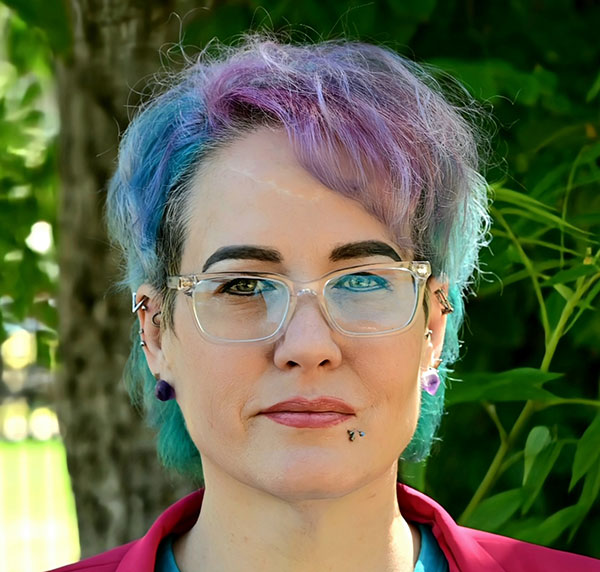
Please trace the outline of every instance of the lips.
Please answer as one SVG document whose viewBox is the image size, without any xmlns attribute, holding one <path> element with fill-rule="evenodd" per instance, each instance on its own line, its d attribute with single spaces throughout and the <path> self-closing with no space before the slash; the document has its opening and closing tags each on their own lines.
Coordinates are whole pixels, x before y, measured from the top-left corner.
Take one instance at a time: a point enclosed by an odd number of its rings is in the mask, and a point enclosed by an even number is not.
<svg viewBox="0 0 600 572">
<path fill-rule="evenodd" d="M 310 400 L 305 398 L 297 397 L 292 399 L 280 402 L 262 411 L 263 414 L 281 412 L 305 412 L 320 413 L 327 412 L 354 415 L 355 411 L 351 406 L 344 401 L 340 399 L 328 397 L 321 397 Z"/>
<path fill-rule="evenodd" d="M 337 398 L 323 397 L 311 400 L 298 397 L 278 403 L 260 412 L 260 414 L 279 424 L 299 428 L 324 428 L 333 426 L 343 422 L 355 415 L 354 409 L 345 402 Z"/>
</svg>

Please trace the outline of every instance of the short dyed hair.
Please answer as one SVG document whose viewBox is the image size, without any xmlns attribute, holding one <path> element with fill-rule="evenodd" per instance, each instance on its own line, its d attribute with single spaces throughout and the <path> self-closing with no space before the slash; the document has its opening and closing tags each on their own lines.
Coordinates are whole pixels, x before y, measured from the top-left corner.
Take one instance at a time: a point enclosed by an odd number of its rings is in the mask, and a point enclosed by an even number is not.
<svg viewBox="0 0 600 572">
<path fill-rule="evenodd" d="M 433 274 L 449 284 L 449 298 L 455 309 L 447 321 L 440 371 L 443 382 L 459 351 L 459 330 L 463 317 L 463 298 L 472 281 L 480 246 L 485 243 L 489 221 L 486 183 L 480 172 L 480 131 L 472 120 L 477 109 L 464 90 L 455 89 L 450 99 L 430 71 L 387 48 L 358 42 L 336 41 L 299 45 L 260 35 L 247 35 L 235 47 L 213 44 L 136 113 L 121 142 L 117 169 L 108 189 L 107 218 L 110 236 L 123 250 L 127 273 L 122 283 L 132 291 L 147 282 L 162 296 L 163 327 L 171 327 L 175 293 L 166 288 L 166 276 L 178 273 L 190 210 L 186 205 L 194 177 L 211 154 L 256 128 L 267 126 L 284 129 L 302 166 L 327 187 L 360 202 L 364 208 L 387 226 L 398 246 L 416 260 L 430 260 Z M 163 464 L 189 476 L 201 476 L 200 455 L 190 438 L 177 401 L 159 402 L 153 395 L 155 380 L 146 363 L 134 323 L 132 330 L 132 351 L 124 374 L 132 400 L 143 403 L 148 422 L 158 430 L 158 453 Z M 441 419 L 445 386 L 444 382 L 434 397 L 423 391 L 417 429 L 402 458 L 414 461 L 427 457 Z"/>
</svg>

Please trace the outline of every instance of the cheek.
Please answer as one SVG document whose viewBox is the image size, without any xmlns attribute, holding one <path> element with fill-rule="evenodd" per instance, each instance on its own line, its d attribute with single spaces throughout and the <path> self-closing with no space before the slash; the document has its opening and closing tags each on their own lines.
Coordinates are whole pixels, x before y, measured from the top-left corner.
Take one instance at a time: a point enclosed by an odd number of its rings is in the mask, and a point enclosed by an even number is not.
<svg viewBox="0 0 600 572">
<path fill-rule="evenodd" d="M 418 335 L 402 335 L 397 338 L 390 337 L 385 340 L 381 339 L 371 349 L 367 348 L 355 359 L 355 367 L 369 395 L 369 401 L 372 405 L 365 420 L 368 427 L 374 431 L 374 435 L 381 444 L 385 443 L 384 449 L 393 457 L 398 456 L 410 441 L 415 430 L 419 415 L 421 393 L 419 381 L 422 343 Z"/>
<path fill-rule="evenodd" d="M 371 347 L 365 346 L 359 355 L 357 354 L 354 361 L 356 370 L 360 378 L 366 381 L 365 386 L 368 392 L 372 392 L 372 397 L 374 401 L 384 400 L 388 402 L 404 401 L 409 395 L 413 395 L 418 387 L 418 381 L 420 370 L 422 345 L 419 339 L 414 336 L 402 336 L 396 339 L 390 336 L 385 342 L 381 339 Z"/>
<path fill-rule="evenodd" d="M 193 335 L 194 347 L 186 350 L 180 347 L 172 356 L 176 358 L 172 365 L 178 402 L 181 408 L 189 433 L 200 452 L 204 452 L 209 444 L 221 441 L 229 442 L 243 440 L 245 432 L 243 417 L 244 406 L 253 399 L 254 385 L 253 380 L 259 378 L 264 367 L 264 361 L 257 352 L 246 348 L 212 344 L 203 340 L 196 331 Z"/>
</svg>

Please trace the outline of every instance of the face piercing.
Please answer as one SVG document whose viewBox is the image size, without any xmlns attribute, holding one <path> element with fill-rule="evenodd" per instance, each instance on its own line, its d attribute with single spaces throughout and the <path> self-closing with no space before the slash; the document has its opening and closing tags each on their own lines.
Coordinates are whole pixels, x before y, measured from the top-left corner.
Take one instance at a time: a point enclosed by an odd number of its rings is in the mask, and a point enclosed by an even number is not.
<svg viewBox="0 0 600 572">
<path fill-rule="evenodd" d="M 434 293 L 439 302 L 442 307 L 442 315 L 448 314 L 453 312 L 454 310 L 446 295 L 444 291 L 441 288 L 434 291 Z"/>
<path fill-rule="evenodd" d="M 160 327 L 160 323 L 158 320 L 158 316 L 160 316 L 161 312 L 159 311 L 153 315 L 151 319 L 152 323 L 155 327 Z"/>
<path fill-rule="evenodd" d="M 357 435 L 360 437 L 364 437 L 365 436 L 365 432 L 361 430 L 354 429 L 350 430 L 347 430 L 350 442 L 355 440 Z"/>
</svg>

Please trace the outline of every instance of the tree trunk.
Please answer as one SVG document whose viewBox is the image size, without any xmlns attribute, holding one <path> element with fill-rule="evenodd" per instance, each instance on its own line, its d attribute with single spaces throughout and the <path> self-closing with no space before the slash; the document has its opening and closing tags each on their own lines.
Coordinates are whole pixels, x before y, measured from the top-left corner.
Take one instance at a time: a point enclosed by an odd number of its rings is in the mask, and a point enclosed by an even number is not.
<svg viewBox="0 0 600 572">
<path fill-rule="evenodd" d="M 82 556 L 93 554 L 142 535 L 160 511 L 192 486 L 159 468 L 153 437 L 129 402 L 121 378 L 130 345 L 129 332 L 133 321 L 127 297 L 110 291 L 118 276 L 117 257 L 109 245 L 103 222 L 106 184 L 114 168 L 119 135 L 127 125 L 127 107 L 137 103 L 136 92 L 140 81 L 160 69 L 159 49 L 168 42 L 178 41 L 178 20 L 171 16 L 175 2 L 155 0 L 69 0 L 73 41 L 71 54 L 57 64 L 58 90 L 61 123 L 60 152 L 61 195 L 59 210 L 60 256 L 59 331 L 63 370 L 57 385 L 57 406 L 67 450 L 68 465 L 76 501 Z"/>
</svg>

